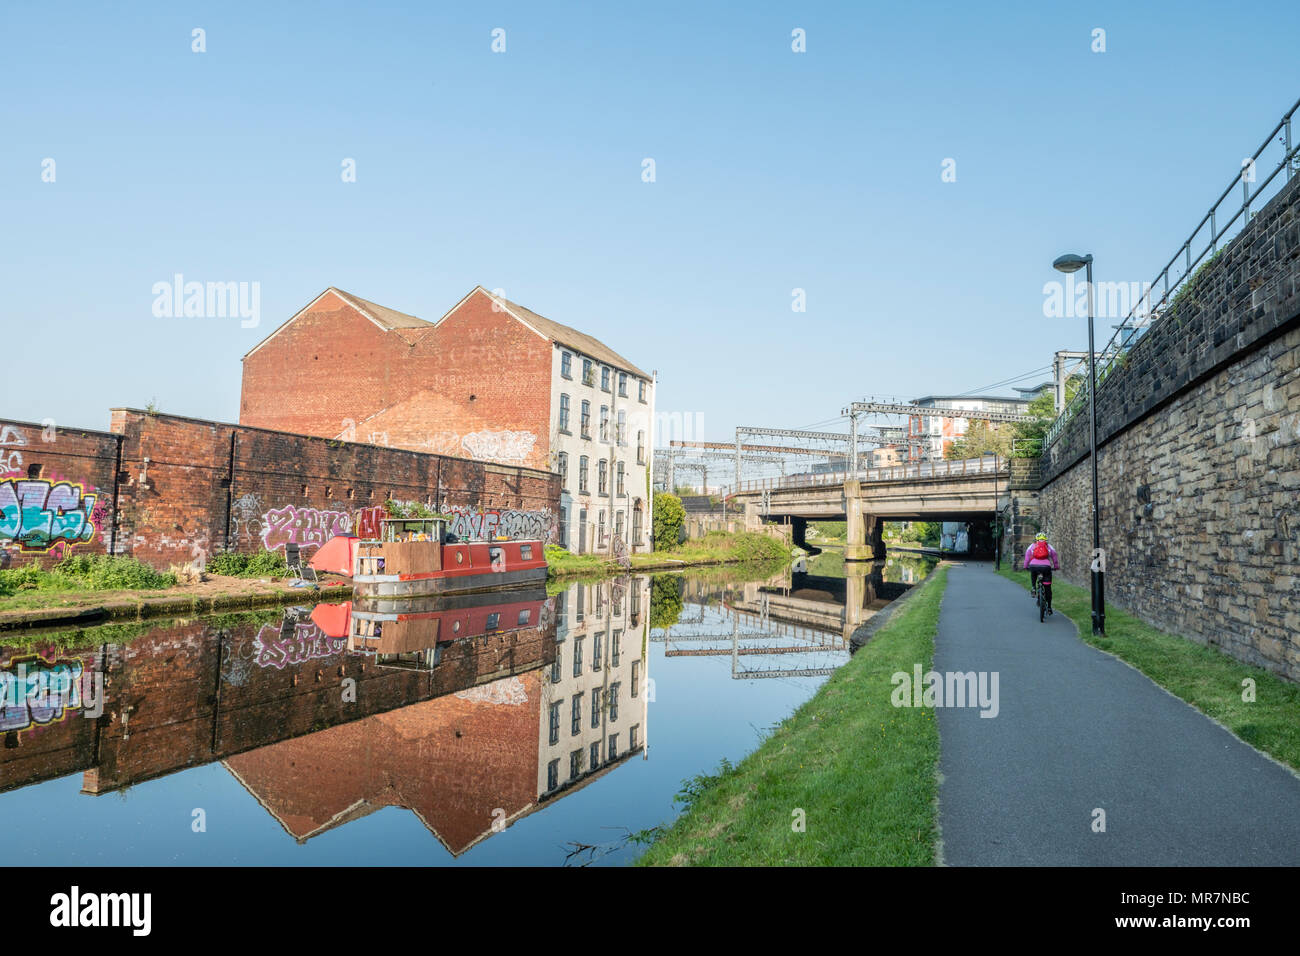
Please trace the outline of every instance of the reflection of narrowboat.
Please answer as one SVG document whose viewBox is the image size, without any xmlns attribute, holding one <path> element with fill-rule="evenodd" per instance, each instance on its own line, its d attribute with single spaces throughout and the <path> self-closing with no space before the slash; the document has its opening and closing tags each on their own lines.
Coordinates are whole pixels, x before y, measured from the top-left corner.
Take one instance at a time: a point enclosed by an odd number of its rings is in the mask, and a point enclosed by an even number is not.
<svg viewBox="0 0 1300 956">
<path fill-rule="evenodd" d="M 465 593 L 544 582 L 548 571 L 542 540 L 460 541 L 447 534 L 443 518 L 389 518 L 381 520 L 379 538 L 365 539 L 354 536 L 336 536 L 319 549 L 310 562 L 315 569 L 351 576 L 357 598 L 403 597 Z"/>
<path fill-rule="evenodd" d="M 550 610 L 544 587 L 530 587 L 512 593 L 510 601 L 502 601 L 499 594 L 486 593 L 398 600 L 373 600 L 332 605 L 316 605 L 312 619 L 331 637 L 347 637 L 349 650 L 374 655 L 380 666 L 431 669 L 441 660 L 441 646 L 457 640 L 503 634 L 516 630 L 548 626 Z"/>
</svg>

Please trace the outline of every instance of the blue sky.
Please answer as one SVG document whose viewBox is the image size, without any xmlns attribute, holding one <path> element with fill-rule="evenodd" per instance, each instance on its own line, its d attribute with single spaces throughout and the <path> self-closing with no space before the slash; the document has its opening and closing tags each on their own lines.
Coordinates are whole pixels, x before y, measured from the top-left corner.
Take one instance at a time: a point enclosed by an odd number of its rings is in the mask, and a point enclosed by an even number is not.
<svg viewBox="0 0 1300 956">
<path fill-rule="evenodd" d="M 166 412 L 237 421 L 241 356 L 328 285 L 434 320 L 477 283 L 597 337 L 661 377 L 658 410 L 702 413 L 707 438 L 730 438 L 735 425 L 833 426 L 851 398 L 966 392 L 1049 364 L 1054 349 L 1086 347 L 1086 322 L 1042 317 L 1043 285 L 1062 251 L 1093 252 L 1099 280 L 1149 281 L 1300 91 L 1300 4 L 1253 4 L 1248 19 L 1209 3 L 799 4 L 7 4 L 0 14 L 0 182 L 2 313 L 11 353 L 0 416 L 107 429 L 109 406 L 155 403 Z M 260 282 L 260 326 L 242 329 L 236 318 L 155 318 L 152 287 L 179 272 L 188 280 Z M 807 53 L 791 52 L 792 29 L 806 30 Z M 806 289 L 807 312 L 791 312 L 792 289 Z M 206 30 L 206 53 L 191 52 L 193 28 Z M 506 30 L 506 52 L 491 52 L 493 28 Z M 356 183 L 341 181 L 343 159 L 356 159 Z M 1095 27 L 1106 30 L 1106 53 L 1091 52 Z M 956 160 L 956 182 L 940 181 L 944 159 Z M 43 159 L 56 160 L 56 181 L 41 182 Z M 656 182 L 641 181 L 645 157 L 656 160 Z"/>
</svg>

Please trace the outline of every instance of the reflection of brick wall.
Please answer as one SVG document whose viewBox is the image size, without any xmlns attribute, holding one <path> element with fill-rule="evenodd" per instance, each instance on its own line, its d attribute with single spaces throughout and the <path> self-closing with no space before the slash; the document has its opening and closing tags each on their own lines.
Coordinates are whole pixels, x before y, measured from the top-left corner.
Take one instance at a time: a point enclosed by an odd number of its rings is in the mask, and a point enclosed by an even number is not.
<svg viewBox="0 0 1300 956">
<path fill-rule="evenodd" d="M 332 292 L 244 358 L 240 424 L 335 438 L 355 428 L 356 441 L 543 468 L 548 468 L 552 343 L 502 311 L 494 311 L 491 298 L 477 290 L 436 326 L 384 331 Z M 527 452 L 522 461 L 514 457 L 521 449 Z"/>
<path fill-rule="evenodd" d="M 377 666 L 372 657 L 344 650 L 280 667 L 257 659 L 255 638 L 267 623 L 244 623 L 223 630 L 200 622 L 184 626 L 162 626 L 115 650 L 99 743 L 99 761 L 84 775 L 83 788 L 89 792 L 102 792 L 407 706 L 543 666 L 554 658 L 554 627 L 525 629 L 445 644 L 441 663 L 429 672 Z M 64 766 L 51 776 L 86 768 L 88 752 L 62 747 Z M 344 701 L 344 680 L 356 680 L 355 702 Z M 529 747 L 535 743 L 535 724 L 528 732 Z M 268 621 L 277 630 L 281 620 L 278 613 Z M 92 729 L 95 721 L 80 720 Z"/>
<path fill-rule="evenodd" d="M 4 719 L 4 730 L 0 732 L 0 792 L 85 769 L 94 761 L 96 719 L 85 717 L 82 710 L 64 709 L 62 719 L 50 719 L 48 723 L 41 724 L 33 720 L 24 727 L 23 714 L 26 705 L 20 704 L 0 712 Z M 96 648 L 76 649 L 0 647 L 0 671 L 16 674 L 18 661 L 25 660 L 29 669 L 34 667 L 31 657 L 34 653 L 48 662 L 75 659 L 80 661 L 84 672 L 92 673 L 98 670 L 100 657 Z M 40 716 L 47 718 L 53 716 L 47 713 Z"/>
<path fill-rule="evenodd" d="M 295 838 L 303 840 L 326 828 L 386 806 L 410 808 L 453 854 L 459 854 L 491 830 L 495 819 L 507 822 L 535 803 L 538 753 L 535 739 L 540 718 L 538 674 L 534 671 L 481 689 L 503 690 L 494 701 L 485 695 L 443 697 L 227 759 L 226 765 Z"/>
</svg>

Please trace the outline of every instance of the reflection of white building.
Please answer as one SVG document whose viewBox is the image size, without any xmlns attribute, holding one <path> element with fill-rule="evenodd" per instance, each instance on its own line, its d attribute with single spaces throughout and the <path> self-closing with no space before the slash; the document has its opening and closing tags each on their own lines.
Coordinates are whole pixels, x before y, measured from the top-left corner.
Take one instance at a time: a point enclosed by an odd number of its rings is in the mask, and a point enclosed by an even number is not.
<svg viewBox="0 0 1300 956">
<path fill-rule="evenodd" d="M 553 665 L 542 673 L 541 716 L 539 733 L 538 792 L 544 798 L 578 784 L 647 747 L 647 656 L 644 650 L 650 600 L 648 578 L 630 577 L 589 584 L 576 584 L 555 597 L 557 618 L 556 657 Z"/>
</svg>

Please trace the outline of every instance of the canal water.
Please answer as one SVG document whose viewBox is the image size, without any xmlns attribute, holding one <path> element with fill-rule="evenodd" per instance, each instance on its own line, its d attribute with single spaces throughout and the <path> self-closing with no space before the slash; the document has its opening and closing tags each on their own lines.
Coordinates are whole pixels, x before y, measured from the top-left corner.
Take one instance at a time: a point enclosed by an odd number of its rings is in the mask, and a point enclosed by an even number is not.
<svg viewBox="0 0 1300 956">
<path fill-rule="evenodd" d="M 632 836 L 675 818 L 682 782 L 744 757 L 848 658 L 852 632 L 927 573 L 934 561 L 900 554 L 880 563 L 848 565 L 828 552 L 797 568 L 713 569 L 670 575 L 636 575 L 545 590 L 503 592 L 427 605 L 401 616 L 369 613 L 350 604 L 329 604 L 10 637 L 1 645 L 0 812 L 9 823 L 4 858 L 8 865 L 609 865 L 630 862 L 644 849 Z"/>
</svg>

